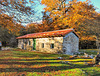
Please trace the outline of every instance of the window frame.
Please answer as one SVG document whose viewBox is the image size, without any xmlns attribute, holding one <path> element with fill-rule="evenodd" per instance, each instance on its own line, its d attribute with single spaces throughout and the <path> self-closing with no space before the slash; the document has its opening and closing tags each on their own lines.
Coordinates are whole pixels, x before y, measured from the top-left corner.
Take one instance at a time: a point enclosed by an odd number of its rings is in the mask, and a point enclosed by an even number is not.
<svg viewBox="0 0 100 76">
<path fill-rule="evenodd" d="M 44 48 L 44 43 L 42 43 L 42 48 Z"/>
<path fill-rule="evenodd" d="M 29 45 L 31 45 L 31 41 L 29 41 Z"/>
<path fill-rule="evenodd" d="M 53 49 L 54 49 L 54 43 L 51 43 L 50 48 Z"/>
</svg>

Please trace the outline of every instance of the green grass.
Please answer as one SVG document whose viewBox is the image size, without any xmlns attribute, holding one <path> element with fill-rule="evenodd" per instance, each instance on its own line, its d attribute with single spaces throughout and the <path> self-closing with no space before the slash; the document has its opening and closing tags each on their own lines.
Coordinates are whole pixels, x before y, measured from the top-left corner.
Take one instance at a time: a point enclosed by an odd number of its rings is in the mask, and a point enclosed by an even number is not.
<svg viewBox="0 0 100 76">
<path fill-rule="evenodd" d="M 80 49 L 79 52 L 84 52 L 90 55 L 93 54 L 93 55 L 97 55 L 97 52 L 100 51 L 99 49 Z"/>
<path fill-rule="evenodd" d="M 69 59 L 70 55 L 57 54 L 53 54 L 40 52 L 33 51 L 29 51 L 17 49 L 12 49 L 14 50 L 6 51 L 0 51 L 0 76 L 26 76 L 24 75 L 29 76 L 100 76 L 100 67 L 98 66 L 92 67 L 94 66 L 85 65 L 85 62 L 84 61 L 88 62 L 86 63 L 91 63 L 92 61 L 92 59 L 86 58 L 88 59 L 81 58 Z M 69 61 L 69 63 L 62 63 L 62 61 Z M 91 50 L 89 49 L 87 53 L 92 54 L 90 53 L 92 49 Z M 61 60 L 57 58 L 59 57 L 63 57 L 63 59 Z M 81 49 L 80 51 L 82 51 Z"/>
</svg>

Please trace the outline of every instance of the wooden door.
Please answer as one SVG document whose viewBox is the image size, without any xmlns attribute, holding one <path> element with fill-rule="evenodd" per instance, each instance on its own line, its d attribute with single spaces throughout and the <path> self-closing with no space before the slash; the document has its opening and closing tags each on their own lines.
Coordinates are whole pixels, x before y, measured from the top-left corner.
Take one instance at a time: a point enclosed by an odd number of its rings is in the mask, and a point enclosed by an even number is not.
<svg viewBox="0 0 100 76">
<path fill-rule="evenodd" d="M 36 50 L 36 39 L 33 39 L 33 50 Z"/>
</svg>

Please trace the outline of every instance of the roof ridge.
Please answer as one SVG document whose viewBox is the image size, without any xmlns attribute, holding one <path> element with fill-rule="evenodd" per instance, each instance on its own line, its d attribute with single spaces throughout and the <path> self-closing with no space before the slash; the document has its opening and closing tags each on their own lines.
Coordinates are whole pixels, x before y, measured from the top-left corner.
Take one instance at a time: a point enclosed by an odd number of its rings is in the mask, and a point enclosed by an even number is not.
<svg viewBox="0 0 100 76">
<path fill-rule="evenodd" d="M 36 38 L 49 37 L 53 37 L 64 36 L 64 35 L 69 33 L 73 31 L 74 32 L 75 32 L 73 28 L 68 28 L 70 29 L 57 30 L 44 32 L 33 33 L 24 35 L 19 37 L 17 37 L 17 39 L 24 38 Z"/>
<path fill-rule="evenodd" d="M 69 29 L 58 30 L 50 31 L 40 32 L 36 33 L 26 34 L 27 35 L 35 34 L 42 33 L 51 32 L 58 31 L 69 30 L 73 30 L 74 32 L 74 29 L 73 28 L 69 28 Z"/>
</svg>

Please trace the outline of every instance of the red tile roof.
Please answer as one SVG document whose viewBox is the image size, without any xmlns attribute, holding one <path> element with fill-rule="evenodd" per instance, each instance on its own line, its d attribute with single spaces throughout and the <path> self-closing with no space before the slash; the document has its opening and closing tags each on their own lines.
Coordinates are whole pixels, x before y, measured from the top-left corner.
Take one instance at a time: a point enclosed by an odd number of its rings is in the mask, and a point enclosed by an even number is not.
<svg viewBox="0 0 100 76">
<path fill-rule="evenodd" d="M 29 34 L 15 38 L 18 39 L 31 38 L 40 38 L 53 37 L 57 37 L 64 36 L 69 33 L 72 32 L 73 32 L 78 36 L 74 31 L 73 29 L 66 29 L 62 30 L 58 30 L 54 31 L 43 32 L 37 33 Z"/>
</svg>

